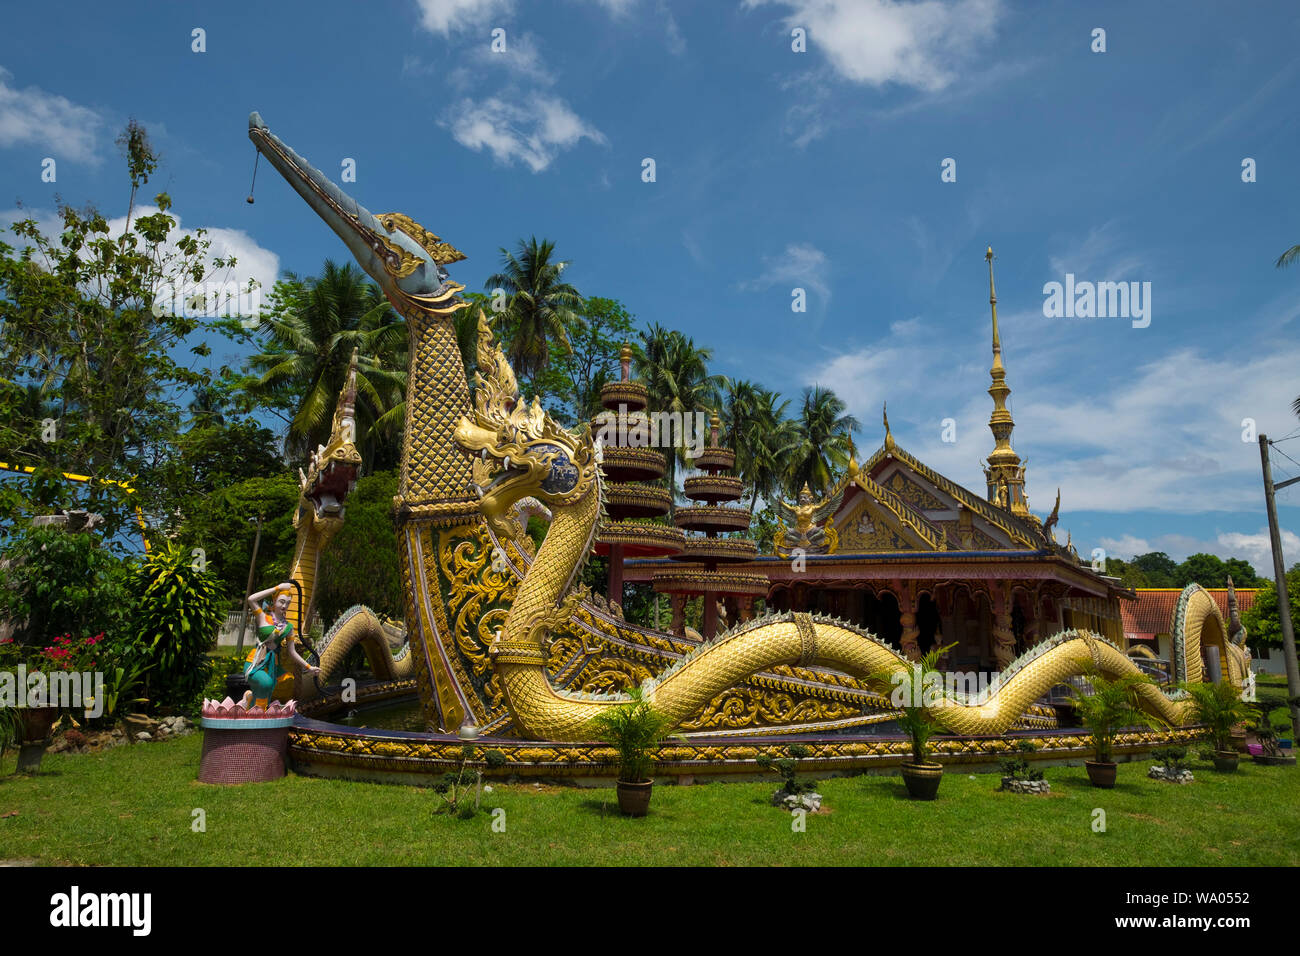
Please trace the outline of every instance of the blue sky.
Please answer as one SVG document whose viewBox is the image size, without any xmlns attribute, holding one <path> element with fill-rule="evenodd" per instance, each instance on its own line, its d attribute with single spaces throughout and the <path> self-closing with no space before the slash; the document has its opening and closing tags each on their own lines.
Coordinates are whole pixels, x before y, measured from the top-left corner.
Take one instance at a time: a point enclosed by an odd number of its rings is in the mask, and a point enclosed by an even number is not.
<svg viewBox="0 0 1300 956">
<path fill-rule="evenodd" d="M 1179 4 L 1175 18 L 1163 4 L 762 0 L 675 4 L 666 0 L 399 0 L 361 5 L 321 1 L 308 5 L 240 4 L 42 4 L 7 9 L 0 60 L 0 219 L 14 219 L 14 200 L 47 217 L 58 197 L 120 216 L 128 196 L 114 137 L 131 115 L 146 125 L 164 160 L 149 189 L 167 189 L 184 228 L 203 227 L 267 286 L 281 269 L 310 274 L 347 251 L 268 166 L 260 169 L 256 205 L 245 204 L 254 153 L 245 131 L 253 108 L 293 147 L 336 177 L 344 157 L 356 160 L 357 181 L 344 186 L 370 209 L 405 211 L 470 256 L 450 271 L 472 291 L 498 266 L 498 249 L 533 233 L 554 240 L 581 291 L 621 299 L 639 319 L 677 327 L 714 349 L 716 371 L 761 382 L 791 397 L 814 381 L 834 388 L 863 422 L 863 453 L 879 444 L 882 400 L 899 444 L 970 488 L 982 488 L 981 459 L 991 451 L 986 246 L 993 245 L 1016 450 L 1027 460 L 1031 507 L 1043 515 L 1062 488 L 1062 523 L 1082 552 L 1208 551 L 1268 564 L 1257 444 L 1242 441 L 1243 418 L 1277 439 L 1300 428 L 1288 405 L 1300 391 L 1300 269 L 1275 270 L 1273 260 L 1300 239 L 1297 103 L 1300 10 L 1292 4 Z M 1127 318 L 1045 318 L 1043 286 L 1070 273 L 1079 281 L 1151 283 L 1151 325 L 1135 329 Z M 1300 485 L 1280 493 L 1283 529 L 1300 528 Z M 41 182 L 43 158 L 57 160 L 57 183 Z M 806 290 L 807 313 L 791 312 L 792 289 Z M 1300 537 L 1286 530 L 1288 560 L 1300 560 Z M 941 442 L 942 419 L 955 419 L 957 442 Z M 1277 454 L 1278 481 L 1300 467 Z M 192 29 L 205 30 L 206 52 L 192 52 Z M 943 160 L 956 160 L 956 182 L 941 181 Z M 504 30 L 506 53 L 492 53 L 493 29 Z M 1242 182 L 1243 159 L 1254 159 L 1256 182 Z M 792 50 L 794 28 L 806 31 L 806 52 Z M 654 159 L 656 182 L 642 182 L 644 159 Z M 1105 52 L 1092 52 L 1095 28 L 1105 29 Z M 1300 461 L 1300 437 L 1278 447 Z"/>
</svg>

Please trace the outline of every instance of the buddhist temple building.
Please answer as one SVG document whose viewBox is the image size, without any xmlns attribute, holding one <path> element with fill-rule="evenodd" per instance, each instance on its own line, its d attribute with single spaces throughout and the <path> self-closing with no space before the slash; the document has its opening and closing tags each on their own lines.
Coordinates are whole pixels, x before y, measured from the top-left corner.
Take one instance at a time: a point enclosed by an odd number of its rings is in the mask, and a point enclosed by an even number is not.
<svg viewBox="0 0 1300 956">
<path fill-rule="evenodd" d="M 992 325 L 991 414 L 989 425 L 994 444 L 984 464 L 986 486 L 982 494 L 970 491 L 924 464 L 895 441 L 885 414 L 883 443 L 863 464 L 852 461 L 835 485 L 818 496 L 806 487 L 795 502 L 771 501 L 782 520 L 776 552 L 732 568 L 732 573 L 760 574 L 766 579 L 765 610 L 820 611 L 866 627 L 912 658 L 935 646 L 952 647 L 941 663 L 956 670 L 999 670 L 1040 641 L 1064 628 L 1088 628 L 1125 647 L 1124 607 L 1136 594 L 1081 560 L 1070 543 L 1055 540 L 1060 499 L 1045 520 L 1029 511 L 1025 464 L 1011 445 L 1015 423 L 1006 403 L 1010 392 L 998 325 L 991 248 L 987 254 Z M 662 559 L 627 562 L 626 580 L 653 582 L 669 562 Z M 741 619 L 749 615 L 752 598 L 742 597 Z"/>
</svg>

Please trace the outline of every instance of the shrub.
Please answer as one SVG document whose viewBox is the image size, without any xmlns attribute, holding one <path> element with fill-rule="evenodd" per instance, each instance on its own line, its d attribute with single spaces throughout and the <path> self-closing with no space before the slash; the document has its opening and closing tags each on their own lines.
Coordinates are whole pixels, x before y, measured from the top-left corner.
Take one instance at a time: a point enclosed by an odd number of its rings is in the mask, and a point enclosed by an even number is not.
<svg viewBox="0 0 1300 956">
<path fill-rule="evenodd" d="M 814 791 L 818 781 L 813 780 L 799 781 L 797 777 L 800 760 L 811 755 L 811 750 L 802 744 L 792 744 L 787 749 L 789 756 L 785 758 L 773 759 L 769 754 L 761 754 L 756 757 L 756 763 L 760 768 L 772 770 L 782 779 L 783 783 L 778 794 L 795 795 Z"/>
<path fill-rule="evenodd" d="M 1197 723 L 1205 725 L 1205 735 L 1216 751 L 1232 751 L 1231 737 L 1232 728 L 1250 716 L 1251 708 L 1242 698 L 1239 689 L 1226 682 L 1185 684 L 1181 687 L 1189 694 L 1193 718 Z"/>
<path fill-rule="evenodd" d="M 1037 748 L 1031 741 L 1021 739 L 1016 742 L 1016 755 L 1001 759 L 999 765 L 1002 775 L 1015 780 L 1021 780 L 1034 781 L 1043 779 L 1043 771 L 1038 769 L 1031 769 L 1030 763 L 1024 754 L 1035 752 Z"/>
<path fill-rule="evenodd" d="M 30 527 L 13 536 L 5 553 L 10 565 L 0 571 L 0 617 L 23 623 L 17 635 L 19 641 L 44 647 L 51 645 L 56 637 L 70 635 L 119 634 L 129 601 L 127 585 L 131 565 L 100 544 L 93 534 L 70 532 L 56 526 Z"/>
<path fill-rule="evenodd" d="M 672 722 L 643 699 L 639 689 L 632 689 L 629 702 L 608 707 L 591 720 L 591 727 L 598 739 L 613 744 L 618 751 L 619 761 L 618 780 L 628 783 L 637 783 L 649 780 L 649 773 L 653 765 L 652 751 L 672 727 Z"/>
<path fill-rule="evenodd" d="M 1084 694 L 1074 689 L 1076 707 L 1081 721 L 1092 735 L 1095 762 L 1108 764 L 1111 760 L 1115 734 L 1124 728 L 1150 722 L 1138 709 L 1136 695 L 1138 686 L 1154 684 L 1151 679 L 1142 674 L 1129 674 L 1110 680 L 1094 668 L 1085 675 L 1092 687 L 1092 693 Z"/>
<path fill-rule="evenodd" d="M 131 656 L 141 665 L 148 668 L 144 675 L 146 697 L 157 705 L 191 711 L 197 708 L 212 665 L 207 656 L 223 617 L 223 610 L 214 576 L 192 568 L 190 553 L 171 543 L 154 551 L 134 575 L 131 588 L 135 596 L 130 615 Z"/>
</svg>

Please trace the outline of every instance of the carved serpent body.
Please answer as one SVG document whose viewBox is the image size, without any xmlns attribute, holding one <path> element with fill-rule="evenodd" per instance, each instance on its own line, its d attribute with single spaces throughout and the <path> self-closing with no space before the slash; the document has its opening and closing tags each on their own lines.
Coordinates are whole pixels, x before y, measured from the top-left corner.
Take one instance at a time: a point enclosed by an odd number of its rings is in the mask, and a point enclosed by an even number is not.
<svg viewBox="0 0 1300 956">
<path fill-rule="evenodd" d="M 554 516 L 544 542 L 530 566 L 490 652 L 518 731 L 529 738 L 565 741 L 589 739 L 591 718 L 628 697 L 624 695 L 583 695 L 554 689 L 545 671 L 548 630 L 566 618 L 577 595 L 569 593 L 593 542 L 602 510 L 602 482 L 589 431 L 573 436 L 551 420 L 535 401 L 531 407 L 519 398 L 513 373 L 480 316 L 479 368 L 473 419 L 462 417 L 454 436 L 462 449 L 481 456 L 475 463 L 483 513 L 494 527 L 505 521 L 514 502 L 530 496 L 549 506 Z M 838 622 L 796 613 L 756 620 L 722 635 L 643 687 L 644 696 L 675 725 L 691 717 L 721 692 L 777 664 L 824 667 L 847 673 L 888 694 L 894 683 L 893 675 L 910 673 L 914 665 L 874 635 Z M 989 698 L 973 701 L 946 688 L 936 698 L 920 701 L 945 728 L 956 734 L 1001 734 L 1049 688 L 1092 667 L 1109 677 L 1141 673 L 1121 649 L 1088 632 L 1067 631 L 1040 644 L 1001 674 Z M 1138 689 L 1140 705 L 1162 722 L 1183 724 L 1188 707 L 1146 684 Z M 500 463 L 500 471 L 483 466 L 488 461 Z"/>
</svg>

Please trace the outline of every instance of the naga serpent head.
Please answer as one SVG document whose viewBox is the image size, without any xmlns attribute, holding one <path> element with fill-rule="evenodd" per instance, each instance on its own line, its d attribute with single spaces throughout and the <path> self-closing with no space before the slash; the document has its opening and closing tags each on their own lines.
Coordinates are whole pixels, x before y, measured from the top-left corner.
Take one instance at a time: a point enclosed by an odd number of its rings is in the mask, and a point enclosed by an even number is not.
<svg viewBox="0 0 1300 956">
<path fill-rule="evenodd" d="M 296 528 L 304 518 L 309 518 L 317 531 L 330 537 L 342 526 L 345 500 L 354 487 L 362 462 L 362 457 L 355 445 L 356 378 L 358 354 L 354 349 L 346 378 L 335 409 L 328 445 L 321 445 L 312 453 L 307 472 L 300 471 L 300 502 L 293 521 Z"/>
<path fill-rule="evenodd" d="M 443 266 L 466 257 L 410 218 L 399 213 L 372 214 L 269 130 L 257 112 L 249 116 L 249 136 L 255 146 L 344 242 L 358 262 L 397 307 L 408 301 L 434 312 L 450 312 L 465 305 L 454 297 L 464 288 L 451 280 Z"/>
<path fill-rule="evenodd" d="M 544 411 L 536 398 L 530 406 L 519 394 L 514 373 L 493 341 L 485 316 L 479 311 L 478 371 L 475 376 L 475 397 L 473 415 L 460 418 L 453 437 L 462 450 L 479 457 L 473 464 L 473 476 L 479 492 L 481 511 L 499 534 L 506 528 L 511 505 L 523 498 L 533 497 L 550 507 L 572 506 L 596 489 L 598 481 L 597 462 L 589 427 L 575 435 L 562 428 Z"/>
</svg>

